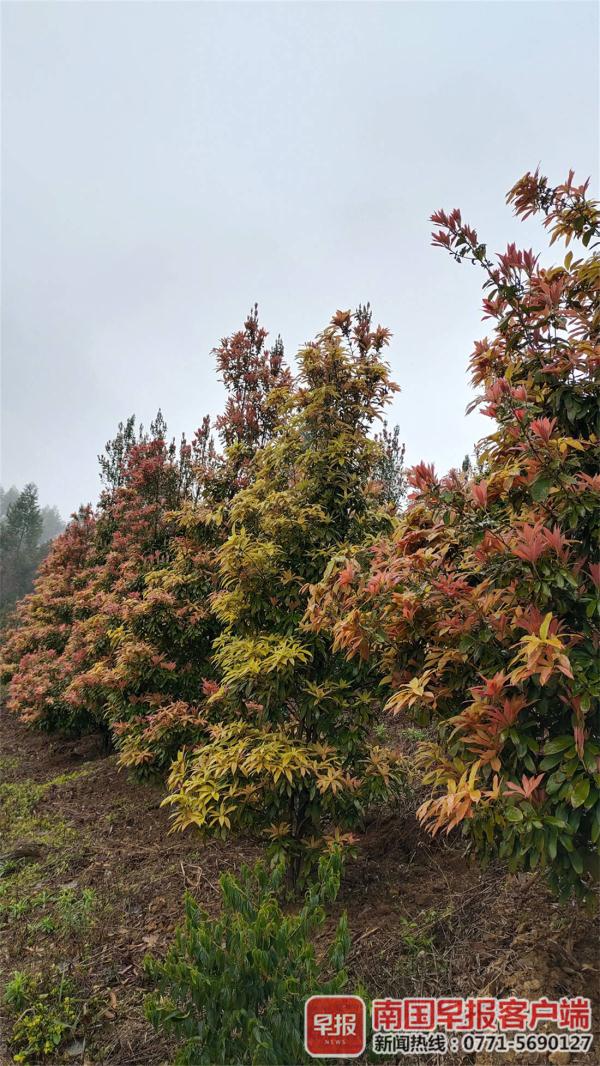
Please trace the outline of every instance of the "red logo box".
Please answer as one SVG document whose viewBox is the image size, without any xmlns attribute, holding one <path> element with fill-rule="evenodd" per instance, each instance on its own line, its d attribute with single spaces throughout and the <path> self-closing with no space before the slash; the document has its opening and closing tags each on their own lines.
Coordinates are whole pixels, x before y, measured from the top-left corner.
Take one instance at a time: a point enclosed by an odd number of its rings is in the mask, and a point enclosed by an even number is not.
<svg viewBox="0 0 600 1066">
<path fill-rule="evenodd" d="M 306 1051 L 313 1057 L 358 1057 L 364 1052 L 366 1041 L 366 1013 L 365 1004 L 361 997 L 349 995 L 314 995 L 305 1002 L 305 1031 L 304 1038 Z"/>
</svg>

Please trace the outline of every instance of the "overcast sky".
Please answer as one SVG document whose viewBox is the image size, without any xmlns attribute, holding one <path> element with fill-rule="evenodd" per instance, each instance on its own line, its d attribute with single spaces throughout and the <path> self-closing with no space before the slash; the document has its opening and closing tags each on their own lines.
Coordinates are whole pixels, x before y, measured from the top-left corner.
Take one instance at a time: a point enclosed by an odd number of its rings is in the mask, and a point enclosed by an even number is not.
<svg viewBox="0 0 600 1066">
<path fill-rule="evenodd" d="M 504 203 L 505 193 L 519 176 L 539 163 L 554 181 L 562 180 L 571 165 L 581 178 L 598 173 L 598 6 L 588 2 L 481 2 L 469 3 L 3 3 L 3 285 L 2 484 L 37 481 L 43 503 L 56 503 L 64 514 L 98 495 L 97 452 L 132 411 L 147 424 L 160 405 L 173 433 L 193 432 L 205 412 L 218 413 L 222 395 L 209 352 L 221 337 L 238 327 L 256 300 L 266 329 L 282 335 L 289 356 L 324 326 L 335 310 L 371 300 L 376 318 L 394 331 L 390 362 L 402 390 L 389 417 L 400 425 L 410 462 L 424 458 L 443 470 L 458 463 L 487 428 L 487 420 L 463 412 L 470 397 L 466 367 L 473 340 L 482 335 L 479 276 L 430 246 L 430 212 L 458 206 L 492 248 L 539 242 L 537 226 L 517 223 Z"/>
</svg>

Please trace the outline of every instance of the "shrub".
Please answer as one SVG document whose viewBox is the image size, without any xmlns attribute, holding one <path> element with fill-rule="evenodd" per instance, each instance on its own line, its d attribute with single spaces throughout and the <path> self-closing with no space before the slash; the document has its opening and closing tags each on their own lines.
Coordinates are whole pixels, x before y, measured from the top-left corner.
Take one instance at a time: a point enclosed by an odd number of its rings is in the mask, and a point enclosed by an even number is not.
<svg viewBox="0 0 600 1066">
<path fill-rule="evenodd" d="M 193 489 L 170 517 L 169 544 L 146 574 L 143 588 L 124 605 L 121 624 L 111 631 L 115 663 L 104 684 L 109 687 L 108 706 L 123 764 L 135 767 L 138 773 L 144 769 L 161 770 L 167 767 L 182 747 L 197 744 L 206 734 L 205 690 L 214 675 L 210 659 L 212 643 L 222 629 L 209 603 L 218 579 L 216 552 L 228 534 L 223 512 L 238 490 L 249 482 L 253 454 L 278 431 L 282 401 L 292 386 L 280 340 L 267 347 L 267 333 L 259 324 L 256 306 L 246 319 L 243 329 L 224 339 L 213 353 L 228 394 L 224 414 L 215 421 L 223 450 L 220 454 L 215 450 L 207 417 L 195 437 L 191 462 Z"/>
<path fill-rule="evenodd" d="M 107 731 L 107 697 L 114 667 L 114 634 L 141 593 L 146 573 L 156 567 L 169 544 L 170 534 L 167 512 L 182 502 L 190 481 L 191 453 L 184 441 L 179 451 L 165 440 L 166 427 L 160 411 L 148 434 L 141 429 L 136 440 L 131 418 L 107 447 L 107 457 L 100 460 L 105 486 L 96 514 L 83 507 L 62 536 L 56 540 L 31 594 L 19 607 L 14 630 L 9 633 L 4 655 L 4 675 L 9 681 L 8 706 L 26 722 L 50 730 L 73 732 L 99 727 Z"/>
<path fill-rule="evenodd" d="M 67 703 L 64 694 L 71 676 L 71 670 L 64 654 L 75 618 L 87 615 L 88 609 L 81 602 L 81 594 L 95 563 L 95 518 L 90 508 L 81 508 L 64 531 L 53 542 L 49 552 L 41 567 L 32 592 L 18 606 L 11 626 L 5 635 L 2 652 L 2 678 L 6 686 L 6 707 L 28 724 L 50 731 L 57 729 L 77 733 L 89 723 L 87 713 Z"/>
<path fill-rule="evenodd" d="M 86 708 L 91 720 L 106 725 L 116 716 L 110 699 L 129 709 L 150 692 L 158 704 L 172 702 L 179 695 L 178 659 L 174 628 L 164 625 L 164 611 L 175 599 L 167 593 L 151 592 L 145 605 L 143 601 L 149 576 L 164 565 L 164 560 L 170 558 L 173 536 L 170 512 L 181 506 L 189 490 L 193 452 L 184 440 L 179 448 L 165 439 L 166 428 L 160 414 L 147 436 L 129 447 L 123 460 L 118 487 L 104 493 L 97 522 L 96 539 L 101 560 L 87 582 L 82 595 L 91 608 L 84 618 L 74 620 L 63 657 L 74 664 L 73 675 L 63 698 L 74 707 Z"/>
<path fill-rule="evenodd" d="M 312 940 L 325 921 L 324 903 L 336 898 L 340 883 L 341 859 L 338 849 L 320 859 L 318 880 L 309 888 L 303 905 L 297 913 L 283 911 L 277 899 L 285 873 L 281 859 L 269 869 L 259 862 L 252 871 L 244 867 L 238 880 L 228 873 L 221 877 L 222 916 L 212 921 L 187 894 L 185 902 L 185 919 L 164 961 L 147 958 L 146 971 L 158 990 L 147 999 L 146 1014 L 155 1027 L 175 1036 L 181 1043 L 174 1062 L 182 1066 L 195 1064 L 273 1064 L 306 1062 L 307 1058 L 303 1045 L 303 1015 L 305 998 L 316 993 L 338 993 L 348 981 L 343 965 L 349 946 L 346 915 L 341 918 L 326 956 L 318 960 Z"/>
<path fill-rule="evenodd" d="M 303 875 L 312 864 L 314 855 L 326 844 L 351 838 L 351 834 L 342 834 L 338 823 L 348 826 L 355 823 L 360 812 L 373 803 L 385 800 L 400 780 L 398 758 L 395 753 L 375 745 L 364 751 L 362 761 L 355 752 L 353 769 L 360 776 L 350 782 L 343 754 L 334 744 L 321 742 L 291 744 L 289 732 L 264 725 L 258 728 L 245 723 L 208 726 L 209 741 L 188 754 L 182 752 L 174 762 L 169 779 L 172 794 L 165 802 L 177 804 L 176 827 L 181 830 L 191 825 L 225 836 L 233 828 L 254 828 L 267 825 L 269 838 L 295 857 L 304 856 L 304 864 L 292 863 L 290 868 Z M 302 817 L 317 831 L 325 819 L 330 825 L 329 834 L 324 826 L 314 837 L 301 833 L 306 826 L 298 820 Z M 296 819 L 297 837 L 290 838 L 290 822 L 278 822 L 283 812 Z M 305 808 L 295 806 L 299 796 L 305 798 Z"/>
<path fill-rule="evenodd" d="M 215 725 L 207 742 L 178 760 L 168 781 L 178 829 L 191 824 L 220 832 L 241 824 L 267 832 L 293 855 L 292 876 L 311 855 L 306 846 L 322 845 L 327 834 L 351 829 L 360 819 L 367 803 L 394 793 L 400 785 L 400 762 L 393 751 L 371 750 L 370 732 L 380 704 L 368 669 L 349 663 L 331 648 L 331 640 L 309 629 L 305 616 L 311 584 L 321 578 L 332 557 L 350 543 L 365 543 L 393 527 L 398 480 L 391 469 L 398 450 L 393 438 L 373 439 L 368 433 L 395 389 L 382 355 L 389 333 L 383 327 L 372 328 L 370 309 L 361 307 L 355 314 L 339 311 L 323 334 L 299 353 L 300 374 L 277 433 L 255 455 L 248 469 L 248 484 L 236 493 L 223 515 L 229 535 L 217 552 L 218 588 L 211 605 L 223 628 L 215 643 L 213 658 L 217 680 L 206 707 Z M 390 499 L 376 473 L 383 468 L 394 499 Z"/>
<path fill-rule="evenodd" d="M 154 540 L 150 546 L 126 539 L 131 520 L 130 511 L 119 519 L 120 542 L 125 547 L 116 580 L 108 584 L 108 594 L 100 601 L 105 641 L 91 669 L 79 679 L 77 690 L 71 690 L 76 699 L 97 691 L 124 765 L 135 767 L 136 773 L 164 770 L 183 744 L 196 741 L 203 735 L 202 682 L 216 626 L 207 604 L 213 581 L 211 533 L 199 521 L 193 526 L 189 519 L 182 531 L 178 518 L 182 508 L 194 508 L 193 497 L 212 458 L 207 419 L 190 446 L 183 441 L 177 460 L 158 473 L 172 481 L 168 492 L 154 494 L 159 501 L 154 514 L 142 505 L 142 530 L 150 519 L 154 526 Z"/>
<path fill-rule="evenodd" d="M 248 480 L 249 466 L 256 449 L 264 445 L 279 425 L 281 402 L 292 386 L 279 339 L 270 348 L 254 307 L 241 330 L 222 340 L 214 355 L 229 394 L 224 414 L 216 422 L 225 453 L 217 455 L 206 417 L 191 443 L 168 441 L 166 425 L 160 411 L 147 433 L 128 418 L 99 458 L 104 489 L 96 513 L 84 508 L 56 543 L 38 578 L 34 593 L 23 602 L 5 644 L 3 674 L 9 684 L 7 705 L 27 723 L 46 729 L 76 732 L 98 727 L 117 742 L 122 762 L 140 773 L 166 769 L 181 747 L 198 742 L 205 734 L 203 681 L 211 681 L 210 651 L 220 626 L 209 605 L 215 585 L 215 551 L 226 535 L 220 510 Z"/>
<path fill-rule="evenodd" d="M 448 249 L 456 260 L 477 263 L 485 273 L 484 314 L 494 322 L 494 335 L 477 343 L 471 361 L 473 384 L 483 392 L 475 401 L 496 426 L 477 448 L 477 466 L 440 478 L 423 462 L 409 473 L 413 499 L 394 536 L 380 542 L 373 553 L 357 551 L 315 593 L 312 618 L 319 631 L 332 631 L 337 645 L 351 656 L 377 663 L 393 693 L 388 708 L 438 724 L 437 744 L 423 746 L 420 757 L 433 794 L 422 805 L 419 817 L 435 832 L 460 826 L 480 855 L 500 854 L 514 869 L 546 867 L 555 890 L 586 894 L 595 863 L 594 845 L 600 837 L 599 665 L 597 619 L 600 607 L 598 429 L 599 262 L 597 253 L 581 259 L 573 249 L 557 267 L 541 267 L 538 257 L 511 244 L 495 263 L 457 210 L 432 216 L 441 227 L 433 242 Z M 521 178 L 507 197 L 522 218 L 541 212 L 553 238 L 589 246 L 600 234 L 599 208 L 572 179 L 554 189 L 538 173 Z"/>
</svg>

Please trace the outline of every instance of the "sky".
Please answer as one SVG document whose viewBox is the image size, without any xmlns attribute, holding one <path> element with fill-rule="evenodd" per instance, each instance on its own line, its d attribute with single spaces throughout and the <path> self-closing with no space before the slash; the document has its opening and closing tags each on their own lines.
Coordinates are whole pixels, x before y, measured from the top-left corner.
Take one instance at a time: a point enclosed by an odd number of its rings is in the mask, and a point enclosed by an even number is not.
<svg viewBox="0 0 600 1066">
<path fill-rule="evenodd" d="M 42 503 L 57 504 L 64 516 L 99 493 L 97 454 L 129 413 L 148 423 L 160 406 L 174 435 L 193 433 L 205 413 L 218 414 L 223 398 L 210 350 L 240 325 L 254 301 L 270 334 L 281 334 L 289 357 L 326 325 L 333 313 L 370 300 L 375 318 L 394 332 L 388 358 L 400 388 L 388 420 L 399 424 L 408 462 L 433 461 L 440 472 L 458 464 L 491 425 L 480 414 L 464 414 L 471 395 L 466 365 L 475 340 L 487 333 L 480 312 L 480 275 L 430 246 L 431 211 L 458 206 L 491 249 L 503 250 L 509 240 L 538 249 L 545 239 L 537 223 L 520 224 L 505 204 L 505 193 L 523 173 L 539 165 L 558 184 L 573 166 L 577 176 L 598 178 L 598 5 L 586 2 L 523 2 L 275 3 L 7 2 L 2 5 L 2 440 L 0 479 L 5 486 L 36 481 Z"/>
</svg>

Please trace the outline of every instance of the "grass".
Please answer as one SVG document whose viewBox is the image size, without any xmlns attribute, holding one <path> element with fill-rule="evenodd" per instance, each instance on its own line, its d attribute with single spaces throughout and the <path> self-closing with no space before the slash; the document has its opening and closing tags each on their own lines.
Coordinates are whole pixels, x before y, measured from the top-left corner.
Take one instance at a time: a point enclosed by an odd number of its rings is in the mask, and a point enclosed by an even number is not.
<svg viewBox="0 0 600 1066">
<path fill-rule="evenodd" d="M 4 780 L 0 785 L 0 830 L 3 852 L 0 858 L 0 928 L 6 930 L 14 948 L 13 959 L 31 959 L 31 968 L 14 971 L 5 986 L 4 1007 L 9 1019 L 9 1043 L 14 1062 L 25 1064 L 57 1060 L 65 1043 L 76 1035 L 81 1013 L 93 1014 L 93 1008 L 64 965 L 56 966 L 56 961 L 68 955 L 80 973 L 102 908 L 95 890 L 63 883 L 81 847 L 81 835 L 66 820 L 42 809 L 44 799 L 91 772 L 87 767 L 53 777 L 41 783 L 30 780 Z M 2 758 L 0 768 L 5 777 L 15 771 L 15 760 Z"/>
<path fill-rule="evenodd" d="M 71 887 L 65 887 L 53 894 L 42 884 L 50 878 L 54 881 L 69 868 L 69 847 L 75 844 L 77 837 L 76 831 L 61 818 L 40 813 L 37 808 L 50 789 L 59 789 L 90 772 L 85 769 L 57 776 L 41 784 L 28 780 L 0 783 L 0 830 L 6 848 L 4 862 L 0 857 L 0 924 L 10 926 L 36 911 L 44 912 L 25 927 L 29 935 L 59 931 L 65 936 L 81 935 L 88 930 L 97 907 L 97 894 L 90 888 L 78 892 Z"/>
<path fill-rule="evenodd" d="M 6 848 L 4 854 L 9 856 L 6 861 L 11 862 L 10 855 L 10 846 L 26 840 L 29 844 L 51 848 L 60 848 L 73 841 L 75 834 L 65 821 L 56 817 L 39 815 L 36 809 L 49 789 L 60 788 L 89 773 L 89 769 L 82 769 L 71 773 L 60 775 L 40 784 L 29 780 L 5 781 L 0 784 L 0 833 Z M 6 770 L 6 763 L 13 760 L 2 760 Z M 5 876 L 7 871 L 3 869 L 0 873 Z"/>
</svg>

